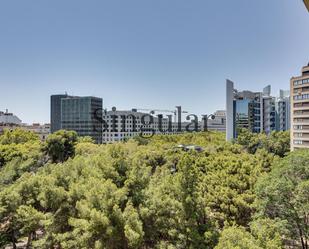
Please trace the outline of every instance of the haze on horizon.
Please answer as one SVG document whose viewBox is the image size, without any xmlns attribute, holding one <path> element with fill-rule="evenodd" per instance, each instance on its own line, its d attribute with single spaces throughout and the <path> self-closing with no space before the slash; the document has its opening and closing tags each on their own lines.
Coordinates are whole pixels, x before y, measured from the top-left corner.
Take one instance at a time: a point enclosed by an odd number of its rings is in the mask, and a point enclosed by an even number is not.
<svg viewBox="0 0 309 249">
<path fill-rule="evenodd" d="M 154 1 L 136 0 L 125 1 L 121 0 L 92 0 L 88 1 L 76 0 L 38 0 L 30 1 L 2 0 L 0 6 L 0 110 L 8 109 L 27 123 L 38 122 L 49 122 L 50 110 L 50 95 L 67 92 L 73 95 L 91 95 L 103 98 L 104 109 L 115 106 L 119 109 L 143 108 L 174 109 L 175 105 L 182 105 L 183 109 L 196 114 L 210 113 L 216 110 L 225 108 L 225 78 L 234 80 L 236 88 L 258 91 L 268 84 L 272 85 L 272 93 L 277 96 L 279 89 L 289 89 L 289 81 L 291 77 L 300 73 L 301 67 L 309 62 L 309 15 L 301 0 L 261 0 L 257 1 L 237 0 L 212 1 L 208 0 L 158 0 Z"/>
</svg>

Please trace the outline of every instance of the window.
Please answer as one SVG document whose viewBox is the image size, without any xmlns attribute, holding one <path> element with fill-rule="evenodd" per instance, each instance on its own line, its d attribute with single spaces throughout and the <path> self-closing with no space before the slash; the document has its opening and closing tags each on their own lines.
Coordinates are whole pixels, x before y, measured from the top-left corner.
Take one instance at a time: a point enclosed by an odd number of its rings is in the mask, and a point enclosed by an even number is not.
<svg viewBox="0 0 309 249">
<path fill-rule="evenodd" d="M 303 141 L 301 140 L 294 140 L 294 144 L 297 145 L 302 145 L 303 143 Z"/>
</svg>

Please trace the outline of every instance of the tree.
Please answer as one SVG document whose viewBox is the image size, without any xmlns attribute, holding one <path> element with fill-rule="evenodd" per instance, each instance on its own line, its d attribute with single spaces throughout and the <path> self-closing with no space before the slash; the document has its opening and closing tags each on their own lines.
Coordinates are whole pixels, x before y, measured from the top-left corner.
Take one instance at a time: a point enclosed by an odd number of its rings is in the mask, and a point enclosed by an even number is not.
<svg viewBox="0 0 309 249">
<path fill-rule="evenodd" d="M 95 142 L 93 138 L 89 136 L 81 136 L 83 137 L 78 137 L 78 143 L 93 143 L 94 145 Z"/>
<path fill-rule="evenodd" d="M 272 171 L 267 175 L 259 179 L 256 188 L 257 199 L 256 206 L 261 216 L 271 219 L 278 219 L 284 221 L 288 221 L 287 227 L 286 227 L 289 232 L 288 237 L 292 242 L 298 240 L 303 249 L 308 249 L 309 229 L 309 154 L 307 150 L 300 150 L 292 153 L 285 158 L 277 162 Z"/>
<path fill-rule="evenodd" d="M 266 219 L 258 219 L 250 224 L 250 230 L 240 226 L 235 226 L 225 227 L 221 233 L 221 235 L 218 244 L 214 249 L 253 249 L 283 249 L 283 246 L 280 234 L 283 231 L 281 222 L 276 222 L 272 220 Z"/>
<path fill-rule="evenodd" d="M 51 159 L 53 163 L 57 163 L 66 161 L 69 158 L 74 156 L 75 154 L 75 146 L 78 138 L 77 136 L 77 132 L 73 131 L 60 130 L 48 136 L 46 143 L 45 150 L 47 154 Z"/>
<path fill-rule="evenodd" d="M 28 142 L 40 141 L 39 140 L 39 136 L 33 132 L 31 131 L 24 130 L 20 128 L 19 128 L 12 130 L 7 130 L 9 129 L 4 130 L 4 134 L 0 136 L 0 144 L 22 144 Z"/>
<path fill-rule="evenodd" d="M 25 235 L 28 237 L 26 247 L 27 249 L 30 248 L 32 241 L 33 237 L 34 237 L 37 230 L 43 226 L 42 221 L 46 220 L 45 219 L 45 215 L 41 212 L 40 212 L 31 206 L 22 205 L 17 209 L 16 214 L 16 222 L 19 224 L 21 235 Z"/>
<path fill-rule="evenodd" d="M 215 249 L 263 249 L 263 248 L 259 246 L 257 240 L 247 231 L 242 227 L 238 227 L 234 226 L 233 227 L 229 227 L 223 230 L 220 237 L 219 242 Z"/>
<path fill-rule="evenodd" d="M 241 129 L 239 135 L 236 140 L 236 142 L 244 147 L 249 153 L 254 154 L 257 150 L 261 149 L 265 149 L 269 153 L 271 153 L 278 156 L 283 157 L 290 151 L 290 136 L 288 131 L 274 131 L 268 136 L 264 133 L 253 133 L 245 129 Z"/>
<path fill-rule="evenodd" d="M 132 139 L 124 143 L 97 145 L 87 139 L 78 139 L 75 132 L 59 131 L 49 137 L 46 143 L 33 140 L 22 143 L 0 144 L 0 156 L 5 162 L 0 170 L 0 246 L 13 245 L 18 241 L 28 242 L 28 246 L 35 249 L 61 248 L 66 249 L 92 248 L 99 249 L 138 249 L 143 248 L 166 249 L 233 248 L 280 249 L 284 238 L 294 243 L 299 237 L 300 226 L 304 244 L 307 236 L 306 220 L 308 207 L 308 153 L 301 152 L 293 157 L 294 153 L 286 158 L 281 152 L 286 150 L 277 134 L 258 143 L 256 149 L 254 138 L 251 154 L 243 145 L 225 142 L 223 133 L 208 132 L 166 136 L 155 136 L 147 140 L 147 144 L 142 145 L 139 141 Z M 177 150 L 178 144 L 192 144 L 204 147 L 202 152 Z M 292 163 L 285 161 L 290 157 L 294 159 Z M 288 200 L 292 207 L 288 205 L 282 200 Z M 256 135 L 247 134 L 250 138 Z"/>
</svg>

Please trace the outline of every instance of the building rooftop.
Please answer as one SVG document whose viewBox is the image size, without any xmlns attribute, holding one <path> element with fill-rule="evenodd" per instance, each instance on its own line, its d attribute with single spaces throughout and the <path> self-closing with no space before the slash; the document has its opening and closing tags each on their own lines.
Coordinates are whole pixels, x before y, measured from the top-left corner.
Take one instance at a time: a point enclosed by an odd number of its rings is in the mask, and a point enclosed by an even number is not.
<svg viewBox="0 0 309 249">
<path fill-rule="evenodd" d="M 12 113 L 9 113 L 7 109 L 5 112 L 1 111 L 0 112 L 0 124 L 8 124 L 21 125 L 21 123 L 22 121 L 16 116 Z"/>
<path fill-rule="evenodd" d="M 303 67 L 302 70 L 302 75 L 304 76 L 305 75 L 309 75 L 309 62 L 308 65 Z"/>
</svg>

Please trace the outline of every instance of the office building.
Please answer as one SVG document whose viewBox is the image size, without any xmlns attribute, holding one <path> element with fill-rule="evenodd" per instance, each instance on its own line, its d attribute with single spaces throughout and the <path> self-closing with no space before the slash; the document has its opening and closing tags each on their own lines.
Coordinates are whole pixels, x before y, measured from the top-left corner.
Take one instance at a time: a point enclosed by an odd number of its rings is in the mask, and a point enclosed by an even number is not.
<svg viewBox="0 0 309 249">
<path fill-rule="evenodd" d="M 291 102 L 291 150 L 302 148 L 309 148 L 309 64 L 303 67 L 302 70 L 301 75 L 296 77 L 292 77 L 290 82 Z"/>
<path fill-rule="evenodd" d="M 249 91 L 245 91 L 239 92 L 234 88 L 234 84 L 231 80 L 227 80 L 226 85 L 226 112 L 227 110 L 226 117 L 227 117 L 226 124 L 226 139 L 229 141 L 237 137 L 241 129 L 247 129 L 253 132 L 260 133 L 263 129 L 263 103 L 264 105 L 263 97 L 263 93 L 257 93 Z M 268 92 L 267 88 L 263 89 Z"/>
<path fill-rule="evenodd" d="M 279 130 L 283 131 L 291 129 L 290 128 L 290 91 L 286 91 L 280 90 L 280 95 L 277 99 L 276 104 L 276 129 Z"/>
<path fill-rule="evenodd" d="M 264 96 L 262 97 L 263 103 L 263 109 L 262 107 L 263 116 L 262 121 L 263 119 L 263 125 L 260 129 L 259 131 L 263 130 L 268 136 L 271 132 L 276 130 L 276 98 L 271 96 Z"/>
<path fill-rule="evenodd" d="M 178 123 L 173 121 L 172 114 L 170 120 L 166 117 L 161 114 L 156 115 L 156 116 L 152 113 L 146 113 L 137 111 L 137 109 L 127 110 L 117 110 L 114 106 L 111 111 L 107 111 L 103 112 L 103 119 L 105 123 L 103 126 L 103 143 L 112 143 L 122 141 L 138 136 L 149 137 L 154 134 L 159 135 L 163 135 L 178 134 L 186 131 L 186 127 L 190 122 L 181 122 L 181 131 L 178 130 Z M 159 116 L 161 117 L 159 121 Z"/>
<path fill-rule="evenodd" d="M 57 95 L 52 95 L 50 99 L 51 103 L 51 110 L 50 114 L 51 126 L 51 133 L 53 133 L 61 129 L 61 101 L 62 99 L 70 97 L 66 94 L 61 94 Z"/>
<path fill-rule="evenodd" d="M 100 120 L 102 117 L 102 110 L 103 104 L 101 98 L 91 97 L 84 97 L 64 95 L 52 95 L 51 98 L 51 128 L 52 132 L 62 129 L 67 130 L 71 130 L 76 131 L 79 136 L 89 136 L 93 138 L 97 143 L 102 143 L 102 121 Z"/>
<path fill-rule="evenodd" d="M 226 86 L 226 139 L 229 141 L 237 137 L 241 129 L 246 129 L 255 133 L 264 132 L 269 135 L 272 131 L 281 130 L 283 131 L 289 129 L 289 113 L 288 115 L 289 106 L 288 97 L 285 95 L 277 99 L 271 95 L 271 86 L 269 85 L 264 88 L 262 92 L 238 91 L 234 88 L 234 83 L 227 79 Z M 282 91 L 282 94 L 287 92 Z M 280 118 L 282 122 L 280 124 Z"/>
</svg>

